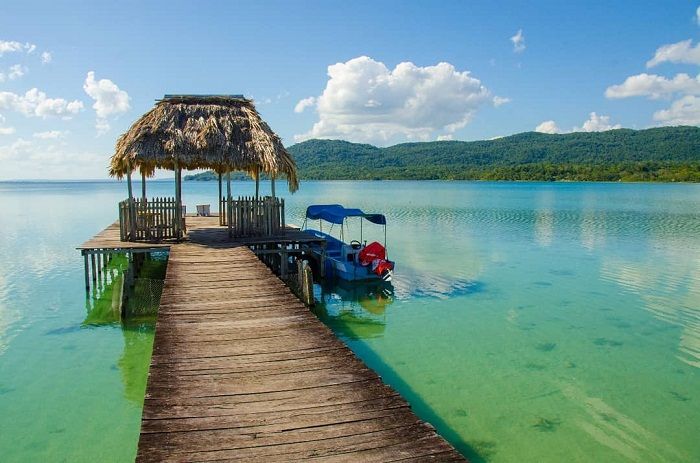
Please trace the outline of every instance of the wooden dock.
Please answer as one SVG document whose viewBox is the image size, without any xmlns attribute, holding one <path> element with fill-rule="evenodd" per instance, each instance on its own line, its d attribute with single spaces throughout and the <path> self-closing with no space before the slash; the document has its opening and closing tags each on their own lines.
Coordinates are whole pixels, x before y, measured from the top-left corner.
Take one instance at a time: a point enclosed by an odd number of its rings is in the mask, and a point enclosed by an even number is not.
<svg viewBox="0 0 700 463">
<path fill-rule="evenodd" d="M 263 264 L 247 246 L 218 240 L 221 228 L 190 233 L 191 241 L 172 245 L 157 319 L 154 345 L 144 406 L 137 461 L 240 461 L 263 462 L 312 460 L 329 461 L 464 461 L 463 457 L 428 425 L 417 417 L 403 398 L 369 369 Z"/>
</svg>

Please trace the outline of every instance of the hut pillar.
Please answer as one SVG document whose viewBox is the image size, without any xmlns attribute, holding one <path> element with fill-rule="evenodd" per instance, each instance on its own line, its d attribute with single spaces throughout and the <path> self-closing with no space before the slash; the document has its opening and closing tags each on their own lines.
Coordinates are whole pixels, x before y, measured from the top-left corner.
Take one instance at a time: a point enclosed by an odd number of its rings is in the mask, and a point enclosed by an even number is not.
<svg viewBox="0 0 700 463">
<path fill-rule="evenodd" d="M 218 176 L 218 196 L 217 200 L 219 211 L 219 225 L 223 225 L 223 221 L 222 223 L 223 218 L 222 201 L 222 175 L 219 171 Z"/>
<path fill-rule="evenodd" d="M 227 170 L 226 176 L 227 182 L 227 188 L 226 211 L 227 217 L 228 235 L 229 239 L 232 238 L 232 212 L 231 181 L 231 177 L 230 170 Z"/>
<path fill-rule="evenodd" d="M 259 186 L 260 174 L 260 170 L 258 169 L 255 174 L 255 196 L 256 202 L 259 198 Z"/>
<path fill-rule="evenodd" d="M 143 171 L 141 174 L 142 178 L 142 197 L 144 204 L 146 201 L 146 175 Z"/>
<path fill-rule="evenodd" d="M 275 188 L 275 176 L 273 175 L 271 175 L 271 195 L 274 199 L 276 197 Z"/>
<path fill-rule="evenodd" d="M 182 229 L 181 224 L 182 207 L 181 198 L 181 171 L 176 158 L 174 163 L 175 171 L 175 203 L 176 209 L 175 214 L 175 221 L 176 235 L 178 239 L 181 237 L 181 233 Z"/>
<path fill-rule="evenodd" d="M 135 238 L 135 226 L 136 216 L 135 205 L 133 195 L 132 183 L 131 174 L 131 166 L 127 171 L 127 179 L 128 199 L 129 209 L 128 207 L 129 219 L 129 225 L 130 239 L 132 242 Z"/>
</svg>

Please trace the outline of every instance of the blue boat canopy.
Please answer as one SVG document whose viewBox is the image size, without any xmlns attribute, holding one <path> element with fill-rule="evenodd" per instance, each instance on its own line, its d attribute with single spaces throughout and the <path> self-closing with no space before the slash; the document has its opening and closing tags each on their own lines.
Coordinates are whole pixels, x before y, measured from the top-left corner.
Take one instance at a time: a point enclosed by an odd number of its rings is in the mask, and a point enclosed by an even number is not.
<svg viewBox="0 0 700 463">
<path fill-rule="evenodd" d="M 359 209 L 354 209 L 346 208 L 338 204 L 332 204 L 330 205 L 312 205 L 307 208 L 306 217 L 313 220 L 324 220 L 331 223 L 338 224 L 342 224 L 346 217 L 362 217 L 373 223 L 380 225 L 386 225 L 386 217 L 382 214 L 368 214 Z"/>
</svg>

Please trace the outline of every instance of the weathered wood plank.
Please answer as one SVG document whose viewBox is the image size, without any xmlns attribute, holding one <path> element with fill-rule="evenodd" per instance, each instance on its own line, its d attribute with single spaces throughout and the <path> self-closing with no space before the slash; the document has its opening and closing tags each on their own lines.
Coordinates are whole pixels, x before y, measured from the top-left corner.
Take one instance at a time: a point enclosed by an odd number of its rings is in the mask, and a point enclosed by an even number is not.
<svg viewBox="0 0 700 463">
<path fill-rule="evenodd" d="M 210 461 L 215 460 L 268 462 L 298 460 L 349 461 L 464 461 L 462 457 L 431 428 L 416 417 L 406 402 L 359 359 L 288 290 L 246 247 L 226 246 L 224 237 L 203 228 L 190 239 L 207 244 L 188 243 L 172 244 L 159 311 L 143 414 L 137 461 Z M 221 238 L 221 245 L 211 246 Z"/>
</svg>

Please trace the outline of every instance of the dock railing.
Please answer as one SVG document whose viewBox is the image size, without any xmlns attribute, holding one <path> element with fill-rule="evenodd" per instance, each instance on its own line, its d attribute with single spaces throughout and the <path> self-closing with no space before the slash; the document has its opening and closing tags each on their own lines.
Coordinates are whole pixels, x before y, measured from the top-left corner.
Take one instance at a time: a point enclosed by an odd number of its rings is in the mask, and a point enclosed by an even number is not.
<svg viewBox="0 0 700 463">
<path fill-rule="evenodd" d="M 185 224 L 184 209 L 178 216 L 175 198 L 158 197 L 150 199 L 141 198 L 121 201 L 119 205 L 120 239 L 124 241 L 160 241 L 170 239 L 181 239 L 186 228 Z"/>
<path fill-rule="evenodd" d="M 240 197 L 227 201 L 226 197 L 221 198 L 219 219 L 220 225 L 229 227 L 229 237 L 236 237 L 273 236 L 283 234 L 285 227 L 285 208 L 284 199 L 268 196 L 263 198 L 247 197 Z"/>
</svg>

